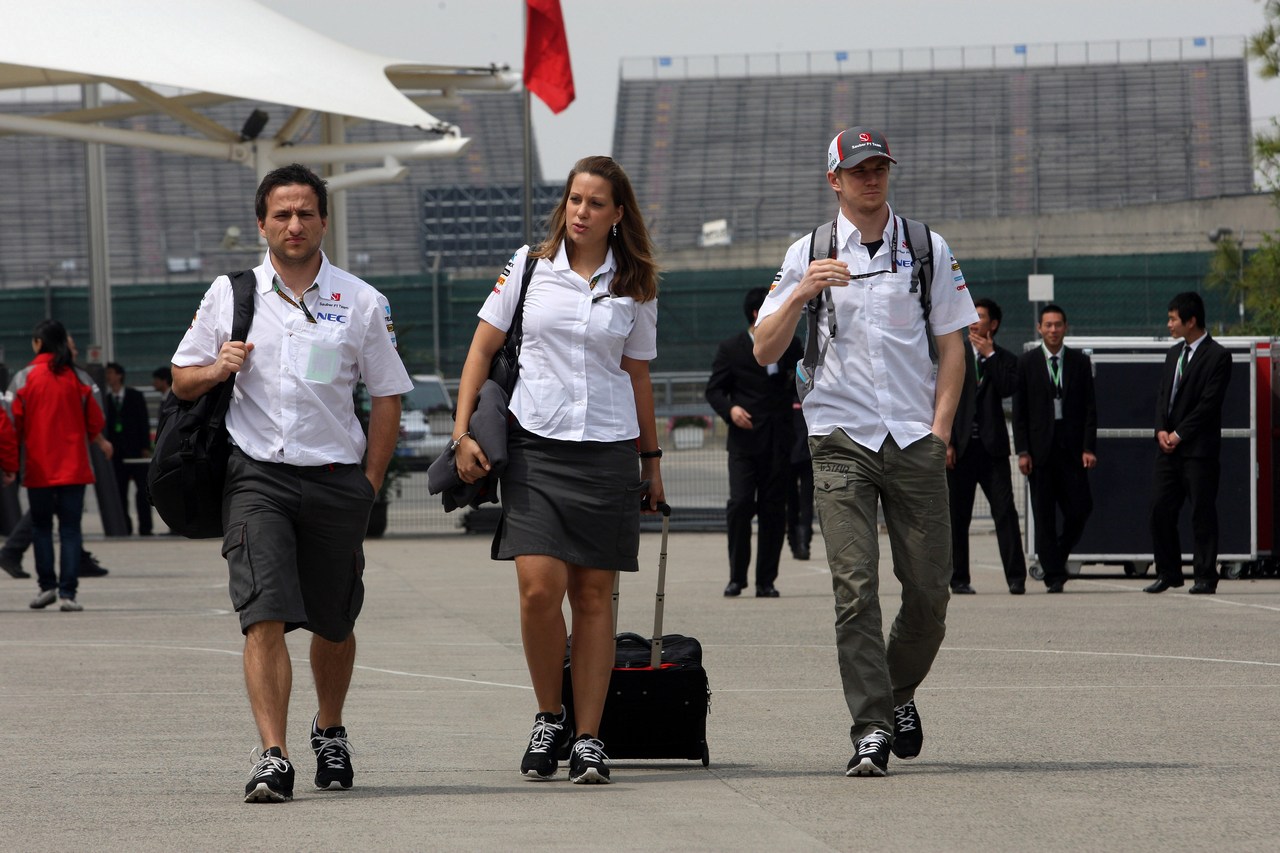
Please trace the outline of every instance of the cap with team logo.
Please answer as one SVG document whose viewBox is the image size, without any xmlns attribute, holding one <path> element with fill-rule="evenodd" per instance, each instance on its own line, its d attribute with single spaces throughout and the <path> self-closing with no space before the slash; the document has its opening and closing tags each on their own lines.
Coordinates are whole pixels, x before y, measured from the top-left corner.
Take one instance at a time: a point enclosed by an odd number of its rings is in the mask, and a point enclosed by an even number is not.
<svg viewBox="0 0 1280 853">
<path fill-rule="evenodd" d="M 831 142 L 828 149 L 827 170 L 832 171 L 842 168 L 851 168 L 871 157 L 883 157 L 896 164 L 896 160 L 891 156 L 887 140 L 880 132 L 864 127 L 854 127 L 839 133 Z"/>
</svg>

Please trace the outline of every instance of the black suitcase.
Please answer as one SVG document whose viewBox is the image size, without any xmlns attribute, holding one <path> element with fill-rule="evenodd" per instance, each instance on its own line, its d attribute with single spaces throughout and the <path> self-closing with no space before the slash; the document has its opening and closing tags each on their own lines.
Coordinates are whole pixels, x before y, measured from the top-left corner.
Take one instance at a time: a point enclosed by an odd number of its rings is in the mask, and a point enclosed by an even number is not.
<svg viewBox="0 0 1280 853">
<path fill-rule="evenodd" d="M 663 610 L 670 506 L 660 505 L 663 517 L 653 636 L 650 640 L 634 632 L 617 633 L 615 661 L 598 736 L 611 759 L 653 759 L 674 758 L 700 760 L 704 766 L 709 766 L 709 752 L 706 740 L 706 719 L 710 709 L 710 692 L 698 639 L 676 634 L 662 635 Z M 573 702 L 568 653 L 566 649 L 562 699 L 572 727 Z M 619 579 L 615 578 L 613 607 L 616 630 Z"/>
</svg>

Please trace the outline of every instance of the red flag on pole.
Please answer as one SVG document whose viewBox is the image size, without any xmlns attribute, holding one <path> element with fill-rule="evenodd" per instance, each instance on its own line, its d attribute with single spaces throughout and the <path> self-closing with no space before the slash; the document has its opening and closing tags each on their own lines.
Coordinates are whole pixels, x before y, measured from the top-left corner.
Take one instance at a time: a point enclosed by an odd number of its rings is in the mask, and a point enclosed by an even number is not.
<svg viewBox="0 0 1280 853">
<path fill-rule="evenodd" d="M 527 25 L 523 76 L 525 87 L 540 98 L 555 114 L 562 111 L 575 99 L 575 93 L 566 34 L 559 0 L 526 0 L 526 15 Z"/>
</svg>

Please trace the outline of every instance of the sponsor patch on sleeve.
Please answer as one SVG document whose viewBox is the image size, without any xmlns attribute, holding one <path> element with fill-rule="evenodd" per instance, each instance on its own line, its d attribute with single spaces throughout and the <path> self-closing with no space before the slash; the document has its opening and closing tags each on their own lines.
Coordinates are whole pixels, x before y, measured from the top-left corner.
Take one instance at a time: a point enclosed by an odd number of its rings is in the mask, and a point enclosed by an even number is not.
<svg viewBox="0 0 1280 853">
<path fill-rule="evenodd" d="M 504 268 L 497 280 L 493 289 L 493 293 L 500 293 L 503 286 L 506 282 L 513 269 L 515 258 L 514 254 Z"/>
<path fill-rule="evenodd" d="M 771 292 L 779 285 L 781 281 L 783 276 L 783 272 L 781 268 L 776 274 L 768 290 Z"/>
<path fill-rule="evenodd" d="M 389 337 L 393 347 L 397 346 L 394 323 L 389 305 L 385 305 L 383 308 L 386 327 Z"/>
</svg>

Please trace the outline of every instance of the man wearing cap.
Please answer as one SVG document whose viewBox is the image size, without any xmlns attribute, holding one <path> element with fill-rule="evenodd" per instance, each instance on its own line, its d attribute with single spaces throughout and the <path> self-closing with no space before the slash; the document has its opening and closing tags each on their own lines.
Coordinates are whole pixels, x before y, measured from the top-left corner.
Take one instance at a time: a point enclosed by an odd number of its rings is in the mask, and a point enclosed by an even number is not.
<svg viewBox="0 0 1280 853">
<path fill-rule="evenodd" d="M 870 128 L 856 127 L 838 134 L 829 144 L 826 177 L 840 204 L 828 250 L 811 253 L 810 236 L 792 244 L 760 312 L 754 352 L 760 364 L 775 362 L 785 350 L 808 302 L 818 300 L 818 344 L 823 356 L 803 404 L 815 474 L 815 500 L 833 579 L 837 651 L 855 751 L 845 770 L 848 776 L 885 776 L 890 748 L 898 758 L 913 758 L 921 751 L 922 731 L 913 696 L 929 670 L 943 639 L 952 568 L 946 466 L 947 446 L 965 372 L 962 330 L 978 319 L 959 266 L 941 236 L 932 236 L 931 309 L 927 321 L 914 276 L 906 222 L 887 203 L 892 158 L 885 136 Z M 902 604 L 885 645 L 879 599 L 877 503 L 882 507 L 890 541 L 894 573 L 902 585 Z M 929 336 L 936 340 L 937 364 L 931 360 Z"/>
</svg>

